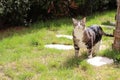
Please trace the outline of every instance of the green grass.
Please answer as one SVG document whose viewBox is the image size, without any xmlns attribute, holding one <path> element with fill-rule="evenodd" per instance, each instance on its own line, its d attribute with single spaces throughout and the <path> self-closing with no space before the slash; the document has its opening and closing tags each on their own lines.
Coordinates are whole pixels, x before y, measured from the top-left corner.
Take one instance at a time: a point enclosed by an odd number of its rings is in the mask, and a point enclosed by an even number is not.
<svg viewBox="0 0 120 80">
<path fill-rule="evenodd" d="M 90 65 L 85 61 L 86 57 L 86 54 L 84 54 L 78 58 L 79 59 L 74 58 L 74 50 L 64 51 L 65 50 L 48 49 L 44 47 L 45 44 L 49 44 L 53 43 L 73 45 L 73 44 L 72 40 L 67 39 L 63 38 L 56 38 L 56 34 L 64 34 L 71 35 L 73 30 L 71 18 L 66 18 L 57 20 L 52 20 L 45 22 L 39 22 L 34 24 L 27 28 L 23 27 L 13 28 L 8 29 L 4 31 L 4 30 L 0 32 L 0 80 L 119 80 L 120 78 L 119 76 L 120 72 L 120 66 L 119 64 L 120 56 L 119 52 L 116 52 L 110 49 L 113 42 L 113 38 L 103 37 L 102 41 L 102 45 L 108 46 L 107 47 L 107 49 L 103 50 L 102 50 L 96 55 L 106 56 L 114 59 L 115 60 L 115 64 L 108 65 L 100 67 L 94 67 Z M 100 13 L 97 13 L 91 16 L 87 16 L 87 26 L 89 26 L 93 24 L 97 24 L 100 25 L 107 22 L 108 21 L 114 22 L 114 16 L 116 12 L 115 11 L 108 11 Z M 108 33 L 113 33 L 113 29 L 109 29 L 104 27 L 104 31 Z"/>
</svg>

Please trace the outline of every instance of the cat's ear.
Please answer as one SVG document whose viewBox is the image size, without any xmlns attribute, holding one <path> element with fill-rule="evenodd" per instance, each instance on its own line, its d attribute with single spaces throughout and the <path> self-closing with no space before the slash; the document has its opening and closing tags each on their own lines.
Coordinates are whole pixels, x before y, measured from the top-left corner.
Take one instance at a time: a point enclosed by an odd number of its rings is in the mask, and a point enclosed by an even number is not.
<svg viewBox="0 0 120 80">
<path fill-rule="evenodd" d="M 82 26 L 83 26 L 84 29 L 85 27 L 86 21 L 86 17 L 84 17 L 84 19 L 83 17 L 81 21 L 80 21 Z"/>
<path fill-rule="evenodd" d="M 84 25 L 86 22 L 86 17 L 83 17 L 81 20 L 81 21 Z"/>
<path fill-rule="evenodd" d="M 72 18 L 73 23 L 74 25 L 78 23 L 78 20 L 74 18 Z"/>
</svg>

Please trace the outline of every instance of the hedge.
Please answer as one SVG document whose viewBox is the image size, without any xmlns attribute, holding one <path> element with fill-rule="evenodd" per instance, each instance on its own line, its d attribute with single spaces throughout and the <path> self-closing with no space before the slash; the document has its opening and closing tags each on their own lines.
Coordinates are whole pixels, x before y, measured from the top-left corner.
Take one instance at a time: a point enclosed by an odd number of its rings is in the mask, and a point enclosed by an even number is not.
<svg viewBox="0 0 120 80">
<path fill-rule="evenodd" d="M 2 27 L 4 25 L 16 26 L 23 25 L 28 26 L 30 23 L 35 22 L 39 20 L 41 20 L 45 21 L 49 19 L 57 18 L 62 17 L 74 17 L 78 15 L 88 15 L 92 14 L 97 11 L 100 11 L 110 9 L 115 9 L 116 7 L 116 0 L 0 0 L 0 27 Z"/>
</svg>

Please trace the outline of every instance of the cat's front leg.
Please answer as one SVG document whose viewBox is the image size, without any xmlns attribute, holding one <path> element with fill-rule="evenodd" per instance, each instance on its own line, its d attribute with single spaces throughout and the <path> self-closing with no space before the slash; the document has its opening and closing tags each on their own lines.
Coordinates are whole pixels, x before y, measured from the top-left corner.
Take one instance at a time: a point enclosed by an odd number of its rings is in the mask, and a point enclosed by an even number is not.
<svg viewBox="0 0 120 80">
<path fill-rule="evenodd" d="M 78 45 L 74 44 L 75 56 L 76 57 L 80 56 L 79 55 L 79 49 L 80 49 Z"/>
</svg>

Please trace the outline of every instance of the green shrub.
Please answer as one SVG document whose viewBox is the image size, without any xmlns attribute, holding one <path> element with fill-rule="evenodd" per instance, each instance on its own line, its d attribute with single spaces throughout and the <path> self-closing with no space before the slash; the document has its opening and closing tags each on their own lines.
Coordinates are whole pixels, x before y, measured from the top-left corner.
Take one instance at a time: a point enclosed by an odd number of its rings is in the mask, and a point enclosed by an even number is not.
<svg viewBox="0 0 120 80">
<path fill-rule="evenodd" d="M 101 11 L 111 9 L 115 9 L 116 7 L 116 0 L 75 0 L 76 2 L 77 4 L 78 2 L 80 14 L 88 15 L 94 13 L 96 11 Z"/>
<path fill-rule="evenodd" d="M 4 24 L 19 25 L 23 25 L 23 24 L 27 25 L 27 21 L 26 20 L 27 16 L 27 12 L 30 8 L 30 1 L 28 0 L 1 0 L 0 3 L 2 4 L 0 4 L 2 12 L 1 11 L 2 20 L 4 23 Z"/>
<path fill-rule="evenodd" d="M 65 17 L 74 17 L 81 14 L 88 15 L 94 13 L 95 11 L 99 11 L 108 9 L 115 8 L 116 2 L 116 0 L 0 0 L 0 28 L 3 25 L 11 25 L 16 26 L 23 25 L 28 26 L 31 22 L 35 22 L 39 20 L 43 20 L 44 21 L 52 18 Z"/>
</svg>

